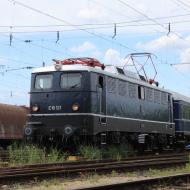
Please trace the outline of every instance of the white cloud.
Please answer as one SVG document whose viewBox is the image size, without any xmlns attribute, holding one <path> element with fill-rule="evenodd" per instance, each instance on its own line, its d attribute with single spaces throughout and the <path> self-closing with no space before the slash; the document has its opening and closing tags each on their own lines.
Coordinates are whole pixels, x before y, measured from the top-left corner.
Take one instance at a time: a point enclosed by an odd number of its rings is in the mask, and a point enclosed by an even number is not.
<svg viewBox="0 0 190 190">
<path fill-rule="evenodd" d="M 100 22 L 102 23 L 113 22 L 113 23 L 127 21 L 137 19 L 144 19 L 144 17 L 128 7 L 117 1 L 103 0 L 105 1 L 97 0 L 90 1 L 88 0 L 82 0 L 78 1 L 74 0 L 65 1 L 59 0 L 50 1 L 44 0 L 39 1 L 37 0 L 20 0 L 20 2 L 40 10 L 58 18 L 62 19 L 62 21 L 57 20 L 23 7 L 16 3 L 15 4 L 11 1 L 0 1 L 1 12 L 0 13 L 0 21 L 1 25 L 11 26 L 18 25 L 50 25 L 71 23 L 72 24 L 80 24 L 91 21 L 95 23 Z M 175 11 L 178 6 L 168 0 L 161 0 L 157 2 L 150 0 L 133 0 L 133 1 L 126 2 L 133 7 L 153 18 L 163 16 L 168 16 L 176 14 L 181 14 L 182 10 Z M 151 27 L 141 27 L 141 31 L 137 30 L 136 31 L 137 27 L 133 27 L 133 31 L 140 32 L 143 30 L 149 30 L 153 31 Z M 13 29 L 13 31 L 20 30 L 35 30 L 37 29 L 25 28 L 19 29 Z M 129 33 L 129 28 L 125 28 L 124 31 Z M 0 30 L 10 30 L 9 26 L 8 28 L 3 28 Z M 187 23 L 182 25 L 187 28 Z M 42 28 L 38 28 L 38 30 L 45 30 Z M 172 24 L 172 29 L 176 30 L 175 29 L 173 25 Z M 111 27 L 110 31 L 111 33 L 113 29 Z M 157 28 L 161 28 L 158 25 Z"/>
<path fill-rule="evenodd" d="M 118 51 L 111 48 L 107 50 L 105 54 L 104 59 L 105 64 L 110 65 L 120 65 L 120 66 L 124 64 L 125 60 L 122 58 L 121 57 L 120 53 Z"/>
<path fill-rule="evenodd" d="M 103 15 L 104 17 L 103 12 L 103 10 L 92 8 L 84 8 L 80 10 L 78 14 L 79 17 L 85 20 L 96 21 L 102 19 Z"/>
<path fill-rule="evenodd" d="M 74 47 L 73 46 L 70 50 L 75 53 L 83 53 L 89 51 L 96 50 L 96 46 L 90 42 L 87 41 L 85 42 L 81 45 Z"/>
<path fill-rule="evenodd" d="M 142 2 L 143 3 L 139 2 L 136 6 L 138 6 L 135 8 L 141 12 L 145 12 L 145 14 L 148 10 L 148 6 Z"/>
<path fill-rule="evenodd" d="M 148 51 L 153 51 L 169 48 L 174 48 L 174 49 L 178 48 L 182 49 L 180 48 L 187 48 L 189 46 L 188 41 L 190 37 L 188 36 L 185 40 L 181 39 L 176 35 L 174 34 L 170 34 L 169 36 L 165 35 L 160 37 L 160 38 L 152 40 L 152 41 L 145 43 L 139 43 L 138 42 L 137 47 Z"/>
<path fill-rule="evenodd" d="M 181 53 L 181 62 L 190 62 L 190 48 L 187 49 Z"/>
<path fill-rule="evenodd" d="M 88 41 L 84 42 L 83 44 L 76 46 L 75 46 L 71 48 L 70 49 L 71 52 L 77 54 L 74 56 L 81 56 L 92 57 L 97 59 L 101 59 L 102 55 L 102 54 L 94 44 Z"/>
<path fill-rule="evenodd" d="M 92 52 L 92 57 L 97 58 L 97 59 L 101 57 L 100 56 L 103 54 L 98 50 L 96 50 Z"/>
<path fill-rule="evenodd" d="M 178 70 L 185 73 L 190 72 L 190 48 L 187 48 L 186 50 L 181 53 L 180 58 L 182 64 L 177 65 L 175 66 L 177 70 Z"/>
</svg>

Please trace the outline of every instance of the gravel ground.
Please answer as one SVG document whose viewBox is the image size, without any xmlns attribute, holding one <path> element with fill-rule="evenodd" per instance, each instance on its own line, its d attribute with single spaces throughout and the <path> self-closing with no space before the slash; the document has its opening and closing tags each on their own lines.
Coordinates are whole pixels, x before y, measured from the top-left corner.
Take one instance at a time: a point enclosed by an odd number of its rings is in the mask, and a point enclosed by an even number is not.
<svg viewBox="0 0 190 190">
<path fill-rule="evenodd" d="M 140 179 L 144 179 L 148 177 L 146 177 L 140 176 L 142 177 L 136 176 L 131 176 L 123 175 L 121 174 L 117 176 L 113 176 L 99 175 L 93 174 L 95 175 L 82 176 L 79 178 L 73 180 L 71 179 L 57 178 L 46 180 L 41 181 L 39 182 L 35 180 L 31 180 L 27 183 L 29 184 L 21 184 L 7 185 L 3 185 L 2 184 L 1 189 L 8 190 L 73 190 L 78 188 L 82 188 L 92 186 L 108 184 L 112 183 L 125 182 Z M 117 174 L 113 174 L 116 175 L 117 175 Z"/>
<path fill-rule="evenodd" d="M 146 172 L 142 171 L 126 173 L 118 174 L 117 172 L 113 171 L 109 174 L 105 175 L 89 174 L 85 174 L 81 173 L 79 177 L 74 179 L 73 179 L 66 177 L 60 177 L 43 180 L 41 180 L 41 181 L 36 178 L 29 180 L 23 184 L 21 183 L 5 185 L 0 185 L 0 189 L 7 190 L 73 190 L 79 188 L 83 188 L 91 186 L 104 185 L 114 183 L 132 181 L 142 179 L 146 179 L 150 177 L 161 176 L 172 174 L 175 172 L 176 174 L 181 172 L 177 170 L 159 171 L 161 170 L 150 170 Z M 190 184 L 179 187 L 163 187 L 161 186 L 152 188 L 152 189 L 157 190 L 190 190 Z"/>
</svg>

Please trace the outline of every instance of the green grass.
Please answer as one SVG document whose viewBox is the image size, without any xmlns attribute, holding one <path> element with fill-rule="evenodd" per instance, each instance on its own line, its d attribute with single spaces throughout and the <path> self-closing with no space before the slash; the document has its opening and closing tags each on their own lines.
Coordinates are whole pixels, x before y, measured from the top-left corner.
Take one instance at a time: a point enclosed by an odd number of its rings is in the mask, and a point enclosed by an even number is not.
<svg viewBox="0 0 190 190">
<path fill-rule="evenodd" d="M 106 149 L 104 153 L 104 157 L 107 158 L 119 160 L 127 158 L 131 156 L 134 156 L 135 155 L 135 151 L 130 148 L 129 147 L 129 146 L 125 144 L 122 144 L 118 146 L 117 144 L 117 146 L 115 145 L 110 146 Z"/>
<path fill-rule="evenodd" d="M 61 162 L 66 160 L 68 156 L 68 153 L 66 152 L 60 152 L 58 149 L 54 148 L 50 148 L 49 152 L 46 157 L 46 159 L 48 163 L 53 162 Z"/>
<path fill-rule="evenodd" d="M 122 158 L 122 156 L 120 150 L 119 151 L 118 147 L 114 146 L 110 146 L 109 148 L 108 146 L 108 149 L 104 151 L 104 157 L 107 158 L 119 160 L 123 159 Z"/>
<path fill-rule="evenodd" d="M 23 144 L 21 145 L 15 144 L 8 146 L 9 160 L 10 165 L 23 165 L 28 164 L 45 163 L 58 162 L 63 161 L 66 159 L 67 155 L 67 153 L 62 153 L 58 151 L 58 150 L 54 148 L 49 148 L 51 149 L 47 152 L 44 148 L 42 148 L 32 145 L 27 145 Z"/>
<path fill-rule="evenodd" d="M 79 148 L 79 152 L 82 157 L 88 160 L 93 160 L 97 159 L 98 160 L 102 159 L 102 153 L 100 149 L 94 146 L 89 146 L 91 145 L 87 146 L 81 145 Z"/>
<path fill-rule="evenodd" d="M 126 158 L 130 156 L 135 155 L 135 152 L 130 149 L 129 148 L 127 145 L 122 144 L 120 145 L 115 145 L 109 146 L 106 148 L 100 148 L 96 146 L 88 145 L 82 145 L 78 148 L 80 156 L 88 160 L 93 160 L 98 159 L 96 160 L 105 159 L 113 159 L 120 160 Z"/>
<path fill-rule="evenodd" d="M 60 162 L 66 160 L 68 153 L 63 153 L 59 151 L 59 150 L 55 148 L 51 148 L 47 149 L 32 145 L 33 144 L 15 144 L 17 143 L 10 145 L 8 148 L 9 158 L 9 162 L 11 166 L 17 165 L 34 164 L 39 163 L 43 163 Z M 105 149 L 102 149 L 95 146 L 91 146 L 81 145 L 78 150 L 79 150 L 80 157 L 81 156 L 87 160 L 92 160 L 111 159 L 115 159 L 120 160 L 124 158 L 128 157 L 128 152 L 127 148 L 123 145 L 119 146 L 111 146 Z"/>
</svg>

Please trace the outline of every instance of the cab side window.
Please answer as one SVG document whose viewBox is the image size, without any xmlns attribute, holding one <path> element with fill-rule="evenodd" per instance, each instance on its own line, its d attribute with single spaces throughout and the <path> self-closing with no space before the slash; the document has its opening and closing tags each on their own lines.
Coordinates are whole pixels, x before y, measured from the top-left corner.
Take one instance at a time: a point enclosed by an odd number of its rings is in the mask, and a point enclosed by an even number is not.
<svg viewBox="0 0 190 190">
<path fill-rule="evenodd" d="M 65 73 L 61 75 L 61 79 L 60 84 L 61 88 L 67 89 L 71 89 L 80 88 L 81 86 L 81 79 L 82 77 L 80 73 Z"/>
</svg>

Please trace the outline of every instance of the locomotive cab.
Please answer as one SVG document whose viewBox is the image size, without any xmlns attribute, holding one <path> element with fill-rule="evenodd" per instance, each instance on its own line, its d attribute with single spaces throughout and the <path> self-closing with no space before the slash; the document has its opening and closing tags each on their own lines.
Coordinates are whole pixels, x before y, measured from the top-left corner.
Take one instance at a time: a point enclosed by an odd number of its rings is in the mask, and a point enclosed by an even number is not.
<svg viewBox="0 0 190 190">
<path fill-rule="evenodd" d="M 105 99 L 104 76 L 98 75 L 92 72 L 90 67 L 86 65 L 61 65 L 61 67 L 56 64 L 56 66 L 40 68 L 36 70 L 32 73 L 30 99 L 30 108 L 29 121 L 25 130 L 26 138 L 36 142 L 47 141 L 59 141 L 65 144 L 77 143 L 79 141 L 88 141 L 87 136 L 93 135 L 93 127 L 89 127 L 94 124 L 94 115 L 90 113 L 105 113 L 105 102 L 102 100 Z M 102 122 L 105 121 L 103 117 Z"/>
</svg>

